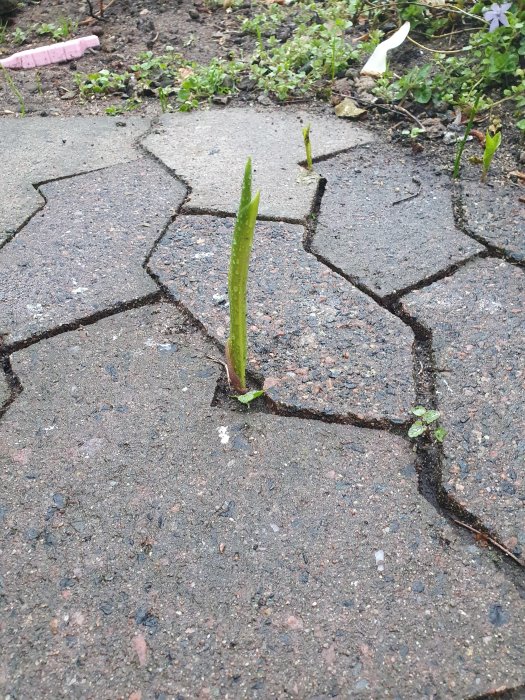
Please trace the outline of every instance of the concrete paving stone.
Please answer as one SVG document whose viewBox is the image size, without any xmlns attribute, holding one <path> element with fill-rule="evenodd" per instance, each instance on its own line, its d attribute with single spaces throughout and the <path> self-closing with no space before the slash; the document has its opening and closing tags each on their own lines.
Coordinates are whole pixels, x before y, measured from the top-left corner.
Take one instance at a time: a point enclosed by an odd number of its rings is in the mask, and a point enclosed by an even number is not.
<svg viewBox="0 0 525 700">
<path fill-rule="evenodd" d="M 8 345 L 18 342 L 125 302 L 130 302 L 157 291 L 156 285 L 142 267 L 152 247 L 184 199 L 185 187 L 167 173 L 163 167 L 149 160 L 142 160 L 47 184 L 41 188 L 48 202 L 0 253 L 0 333 Z"/>
<path fill-rule="evenodd" d="M 511 551 L 525 563 L 525 458 L 524 379 L 525 277 L 520 269 L 495 259 L 485 259 L 468 264 L 454 275 L 404 298 L 402 302 L 408 312 L 432 330 L 437 373 L 437 390 L 443 425 L 448 432 L 444 444 L 443 486 L 450 495 L 472 513 Z"/>
<path fill-rule="evenodd" d="M 19 229 L 22 224 L 44 204 L 44 200 L 32 185 L 37 183 L 98 169 L 103 167 L 136 159 L 141 154 L 133 149 L 133 144 L 149 127 L 149 120 L 136 117 L 116 120 L 110 117 L 64 118 L 26 118 L 19 120 L 0 120 L 0 190 L 2 194 L 0 201 L 0 245 Z"/>
<path fill-rule="evenodd" d="M 482 251 L 484 247 L 460 232 L 455 226 L 453 214 L 450 183 L 444 174 L 420 156 L 416 158 L 407 152 L 384 144 L 356 150 L 320 164 L 318 168 L 327 181 L 312 246 L 312 250 L 368 290 L 381 298 L 400 292 Z M 421 182 L 421 192 L 418 196 L 398 204 L 392 203 L 418 191 Z"/>
<path fill-rule="evenodd" d="M 279 405 L 329 415 L 354 415 L 363 419 L 404 421 L 415 397 L 412 373 L 412 353 L 413 335 L 411 329 L 306 252 L 302 244 L 304 228 L 288 223 L 257 222 L 248 291 L 249 369 L 264 379 L 268 396 Z M 180 216 L 170 227 L 150 260 L 150 271 L 205 327 L 209 335 L 224 344 L 228 334 L 227 276 L 233 220 L 208 216 Z"/>
<path fill-rule="evenodd" d="M 460 182 L 461 192 L 461 207 L 465 226 L 467 230 L 489 244 L 498 248 L 517 261 L 525 261 L 525 205 L 519 201 L 519 197 L 525 194 L 524 188 L 517 185 L 498 186 L 494 187 L 481 184 L 479 180 L 473 181 L 465 179 Z"/>
<path fill-rule="evenodd" d="M 488 553 L 448 525 L 418 493 L 412 451 L 406 441 L 385 432 L 261 414 L 227 412 L 209 407 L 219 368 L 204 357 L 213 351 L 169 304 L 118 314 L 90 326 L 43 341 L 13 355 L 13 366 L 25 388 L 0 423 L 0 461 L 5 475 L 2 486 L 3 611 L 0 632 L 3 692 L 9 697 L 97 698 L 116 697 L 326 698 L 333 697 L 461 700 L 525 682 L 524 602 Z"/>
<path fill-rule="evenodd" d="M 0 373 L 0 411 L 5 406 L 10 397 L 11 393 L 10 389 L 5 376 L 3 373 Z"/>
<path fill-rule="evenodd" d="M 240 186 L 247 157 L 252 156 L 254 171 L 254 187 L 262 191 L 260 215 L 280 219 L 304 221 L 311 210 L 317 189 L 318 177 L 314 174 L 307 176 L 306 170 L 297 164 L 306 159 L 301 128 L 311 122 L 311 138 L 314 159 L 373 140 L 372 135 L 363 128 L 345 122 L 297 111 L 273 110 L 256 111 L 252 108 L 233 108 L 226 110 L 215 110 L 163 115 L 159 125 L 144 141 L 144 146 L 191 186 L 191 194 L 186 209 L 201 209 L 208 213 L 220 212 L 234 214 L 238 209 Z"/>
</svg>

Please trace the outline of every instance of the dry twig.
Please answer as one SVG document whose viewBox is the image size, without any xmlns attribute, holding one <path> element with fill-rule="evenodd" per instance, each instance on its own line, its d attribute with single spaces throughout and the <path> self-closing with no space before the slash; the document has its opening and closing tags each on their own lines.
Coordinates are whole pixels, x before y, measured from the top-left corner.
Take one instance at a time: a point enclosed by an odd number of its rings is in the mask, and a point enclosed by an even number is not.
<svg viewBox="0 0 525 700">
<path fill-rule="evenodd" d="M 492 538 L 485 533 L 480 531 L 469 525 L 465 523 L 454 518 L 452 518 L 453 521 L 465 528 L 478 535 L 489 542 L 494 546 L 503 552 L 521 566 L 524 564 L 518 558 L 502 545 Z"/>
</svg>

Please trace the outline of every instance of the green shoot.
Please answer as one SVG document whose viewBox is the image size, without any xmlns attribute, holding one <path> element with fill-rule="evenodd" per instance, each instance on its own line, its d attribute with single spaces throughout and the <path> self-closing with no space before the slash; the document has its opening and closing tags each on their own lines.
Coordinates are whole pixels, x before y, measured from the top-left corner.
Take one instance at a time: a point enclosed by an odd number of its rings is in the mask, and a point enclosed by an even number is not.
<svg viewBox="0 0 525 700">
<path fill-rule="evenodd" d="M 412 438 L 416 438 L 431 432 L 431 425 L 437 422 L 440 416 L 440 412 L 436 410 L 427 409 L 423 406 L 417 406 L 410 411 L 417 419 L 410 427 L 408 431 L 408 437 Z M 436 425 L 433 432 L 433 436 L 436 441 L 442 443 L 446 435 L 446 431 L 443 427 Z"/>
<path fill-rule="evenodd" d="M 5 80 L 8 86 L 11 90 L 17 99 L 19 103 L 20 110 L 20 114 L 22 117 L 25 116 L 26 112 L 25 102 L 21 92 L 17 87 L 8 71 L 4 66 L 0 66 L 2 70 Z"/>
<path fill-rule="evenodd" d="M 249 264 L 254 232 L 258 210 L 260 194 L 258 191 L 253 200 L 251 191 L 252 181 L 252 169 L 251 158 L 249 158 L 245 168 L 240 203 L 234 228 L 228 279 L 228 289 L 230 309 L 230 334 L 226 346 L 226 359 L 230 383 L 234 389 L 242 394 L 246 394 L 247 332 L 247 287 Z"/>
<path fill-rule="evenodd" d="M 486 183 L 487 174 L 494 156 L 501 143 L 502 136 L 501 131 L 497 131 L 495 134 L 491 134 L 489 129 L 486 134 L 485 143 L 485 147 L 482 162 L 482 172 L 481 181 Z"/>
<path fill-rule="evenodd" d="M 459 177 L 459 174 L 461 159 L 466 143 L 467 139 L 471 132 L 474 120 L 478 110 L 478 105 L 480 100 L 480 96 L 478 96 L 472 108 L 470 115 L 469 120 L 466 126 L 464 135 L 459 144 L 458 147 L 454 164 L 453 174 L 453 178 L 456 179 Z"/>
<path fill-rule="evenodd" d="M 305 148 L 306 153 L 307 167 L 308 171 L 312 171 L 313 167 L 312 157 L 312 153 L 310 137 L 310 130 L 311 126 L 309 123 L 302 131 Z"/>
</svg>

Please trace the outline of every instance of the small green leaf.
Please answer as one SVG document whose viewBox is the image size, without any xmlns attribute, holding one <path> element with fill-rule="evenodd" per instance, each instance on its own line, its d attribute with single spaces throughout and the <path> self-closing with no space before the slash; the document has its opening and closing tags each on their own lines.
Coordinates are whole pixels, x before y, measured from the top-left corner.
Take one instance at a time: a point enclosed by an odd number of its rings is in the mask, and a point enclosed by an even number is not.
<svg viewBox="0 0 525 700">
<path fill-rule="evenodd" d="M 237 395 L 236 397 L 238 401 L 244 404 L 248 404 L 265 393 L 263 390 L 253 390 L 246 393 L 247 394 Z"/>
<path fill-rule="evenodd" d="M 426 432 L 427 426 L 420 421 L 416 421 L 411 426 L 408 431 L 408 436 L 411 438 L 415 438 L 420 436 Z"/>
<path fill-rule="evenodd" d="M 423 420 L 425 424 L 430 424 L 436 421 L 440 416 L 440 412 L 435 410 L 427 410 L 423 416 Z"/>
<path fill-rule="evenodd" d="M 447 432 L 443 427 L 439 427 L 435 429 L 434 434 L 435 439 L 439 442 L 442 443 L 447 433 Z"/>
<path fill-rule="evenodd" d="M 522 129 L 520 130 L 525 130 L 525 119 L 522 119 L 516 123 L 517 128 Z"/>
<path fill-rule="evenodd" d="M 416 416 L 420 417 L 426 414 L 427 413 L 427 409 L 425 407 L 421 406 L 417 406 L 411 409 L 411 413 Z"/>
</svg>

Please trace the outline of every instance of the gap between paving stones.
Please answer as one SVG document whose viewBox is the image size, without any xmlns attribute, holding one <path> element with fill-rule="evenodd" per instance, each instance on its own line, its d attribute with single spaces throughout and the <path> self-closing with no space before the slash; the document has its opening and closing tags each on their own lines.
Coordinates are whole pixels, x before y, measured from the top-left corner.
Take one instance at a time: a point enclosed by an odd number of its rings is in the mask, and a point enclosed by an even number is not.
<svg viewBox="0 0 525 700">
<path fill-rule="evenodd" d="M 449 276 L 475 258 L 491 256 L 493 246 L 487 245 L 488 250 L 480 253 L 386 298 L 380 299 L 371 290 L 351 279 L 319 255 L 311 252 L 311 243 L 327 180 L 320 177 L 311 211 L 305 220 L 260 216 L 261 221 L 277 221 L 293 224 L 299 223 L 305 226 L 304 249 L 331 270 L 342 277 L 412 329 L 415 340 L 413 350 L 413 373 L 418 403 L 435 408 L 435 370 L 432 354 L 432 333 L 402 311 L 395 302 L 407 292 L 424 287 L 438 280 Z M 161 160 L 143 147 L 142 140 L 148 136 L 149 130 L 135 145 L 145 156 L 160 165 L 169 175 L 183 184 L 186 190 L 185 198 L 159 235 L 147 255 L 142 266 L 158 287 L 158 291 L 133 301 L 124 302 L 59 326 L 3 348 L 1 352 L 2 367 L 12 393 L 0 412 L 0 419 L 23 389 L 10 364 L 8 354 L 43 340 L 78 328 L 84 325 L 91 325 L 104 318 L 143 306 L 156 303 L 169 294 L 158 278 L 149 267 L 149 261 L 172 223 L 183 209 L 187 215 L 212 215 L 217 217 L 232 218 L 233 214 L 226 212 L 208 211 L 185 206 L 191 196 L 192 187 Z M 458 516 L 463 521 L 490 535 L 481 523 L 446 493 L 441 485 L 441 458 L 440 451 L 427 444 L 417 448 L 417 459 L 419 475 L 419 491 L 434 508 L 449 519 Z M 307 411 L 284 410 L 267 400 L 272 413 L 279 415 L 318 420 L 324 422 L 337 422 L 372 429 L 383 429 L 406 438 L 406 426 L 389 421 L 380 425 L 376 421 L 354 419 L 350 416 L 343 420 Z M 48 203 L 44 196 L 43 203 L 0 248 L 4 247 Z M 33 185 L 37 191 L 41 185 L 76 177 L 86 173 L 76 173 L 40 182 Z M 314 162 L 322 162 L 351 150 L 351 147 L 318 157 Z M 206 331 L 203 325 L 188 312 L 182 304 L 174 303 L 201 330 Z M 496 550 L 506 564 L 510 559 L 503 552 Z M 475 240 L 463 225 L 457 227 Z M 111 165 L 86 172 L 109 169 Z M 506 257 L 499 249 L 497 257 Z M 516 260 L 511 258 L 510 263 L 516 264 Z M 217 346 L 221 348 L 220 342 L 214 341 Z"/>
<path fill-rule="evenodd" d="M 451 276 L 460 268 L 479 257 L 490 257 L 489 250 L 474 255 L 418 283 L 387 298 L 381 299 L 363 285 L 357 284 L 320 256 L 311 252 L 310 243 L 313 237 L 318 214 L 327 180 L 321 177 L 318 182 L 316 195 L 305 225 L 304 249 L 337 274 L 341 276 L 370 297 L 377 303 L 412 329 L 415 340 L 413 351 L 413 373 L 418 403 L 434 409 L 437 405 L 435 386 L 435 369 L 432 350 L 432 332 L 414 319 L 404 313 L 396 301 L 407 292 L 427 286 L 440 279 Z M 442 486 L 441 450 L 427 442 L 417 446 L 417 461 L 419 480 L 419 491 L 432 506 L 453 523 L 455 528 L 464 529 L 453 520 L 457 518 L 497 540 L 489 530 L 471 513 L 449 496 Z M 400 425 L 390 421 L 382 425 L 372 420 L 362 420 L 353 416 L 339 418 L 309 411 L 288 409 L 278 406 L 266 397 L 266 406 L 276 415 L 351 425 L 358 427 L 387 430 L 406 439 L 407 425 Z M 522 568 L 502 551 L 493 547 L 516 583 L 525 591 L 525 583 L 513 574 L 517 571 L 521 573 Z M 181 207 L 179 213 L 183 212 L 187 216 L 212 215 L 219 218 L 233 218 L 232 213 L 193 209 Z M 195 324 L 204 331 L 219 349 L 223 349 L 221 344 L 206 332 L 205 326 L 186 309 L 182 303 L 176 302 L 176 306 L 192 319 Z M 150 267 L 146 266 L 146 270 L 170 298 L 169 292 Z M 261 378 L 249 372 L 250 379 L 260 385 Z M 217 396 L 220 391 L 219 384 L 211 405 L 217 404 Z M 276 221 L 273 217 L 261 216 L 260 221 Z M 278 221 L 292 224 L 297 222 L 281 217 Z M 326 160 L 336 154 L 321 159 Z"/>
</svg>

